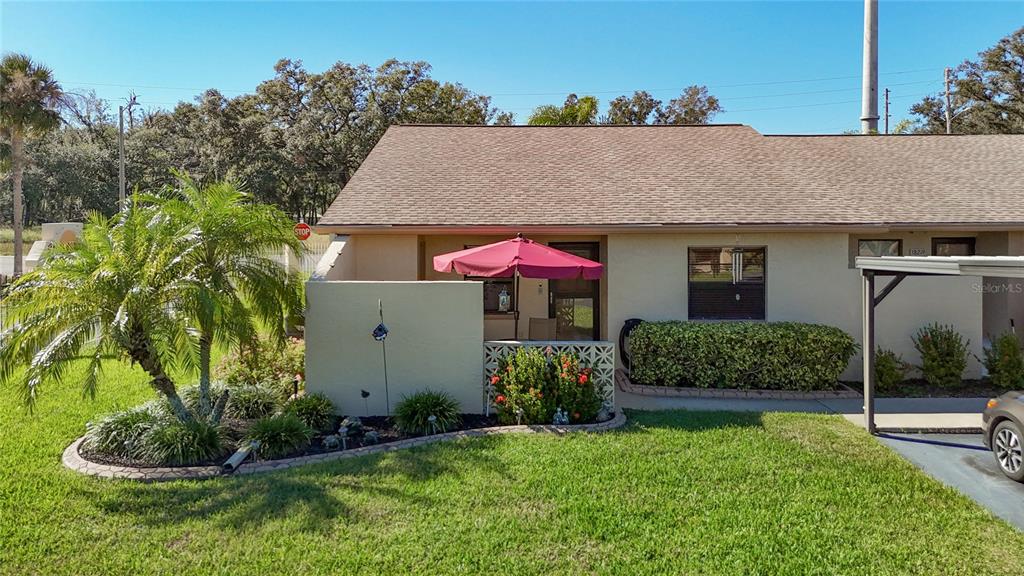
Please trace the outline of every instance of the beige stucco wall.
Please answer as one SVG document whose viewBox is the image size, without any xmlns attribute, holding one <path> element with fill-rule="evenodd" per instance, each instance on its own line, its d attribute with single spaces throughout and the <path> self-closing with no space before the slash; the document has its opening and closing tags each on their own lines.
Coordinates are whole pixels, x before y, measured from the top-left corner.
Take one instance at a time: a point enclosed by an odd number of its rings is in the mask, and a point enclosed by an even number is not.
<svg viewBox="0 0 1024 576">
<path fill-rule="evenodd" d="M 480 413 L 483 409 L 482 381 L 483 367 L 482 347 L 483 337 L 482 294 L 481 284 L 464 282 L 411 282 L 309 281 L 306 286 L 307 309 L 306 324 L 306 387 L 311 392 L 322 392 L 332 399 L 340 414 L 381 415 L 386 413 L 381 345 L 370 336 L 378 321 L 378 298 L 383 302 L 385 323 L 391 331 L 386 341 L 391 409 L 405 395 L 429 388 L 448 392 L 459 401 L 465 413 Z M 372 393 L 365 403 L 359 394 L 362 389 Z"/>
<path fill-rule="evenodd" d="M 1008 316 L 1014 320 L 1016 326 L 1017 334 L 1024 335 L 1024 280 L 1019 279 L 1015 279 L 1008 285 L 1010 289 L 1008 308 Z M 1009 234 L 1009 244 L 1008 255 L 1013 255 L 1024 256 L 1024 232 L 1015 232 Z"/>
<path fill-rule="evenodd" d="M 538 236 L 533 239 L 543 242 L 600 241 L 602 259 L 607 269 L 601 285 L 601 337 L 616 340 L 623 321 L 633 317 L 651 320 L 687 319 L 687 286 L 686 255 L 689 246 L 767 246 L 766 318 L 770 321 L 792 320 L 835 325 L 861 340 L 860 273 L 851 266 L 857 238 L 902 238 L 905 255 L 914 250 L 929 250 L 934 236 L 977 236 L 978 254 L 1024 254 L 1024 233 L 916 232 L 857 235 L 842 233 L 671 234 L 645 233 L 598 236 Z M 877 344 L 901 353 L 908 361 L 918 361 L 909 337 L 920 327 L 932 321 L 955 325 L 971 342 L 972 351 L 980 356 L 984 330 L 1015 317 L 1019 329 L 1024 323 L 1024 294 L 993 295 L 984 288 L 993 279 L 966 278 L 909 278 L 878 309 Z M 354 252 L 341 268 L 350 271 L 343 277 L 362 280 L 461 280 L 460 275 L 434 272 L 431 261 L 434 255 L 500 240 L 505 236 L 475 235 L 358 235 L 347 239 Z M 528 336 L 529 317 L 548 317 L 548 281 L 523 279 L 520 288 L 520 339 Z M 483 319 L 484 339 L 512 338 L 512 316 L 486 315 Z M 854 359 L 844 378 L 860 379 L 860 358 Z M 979 376 L 980 366 L 972 358 L 967 376 Z M 473 305 L 478 305 L 483 296 L 474 296 Z"/>
<path fill-rule="evenodd" d="M 330 243 L 318 263 L 312 276 L 316 280 L 355 280 L 356 238 L 346 235 L 332 235 Z"/>
<path fill-rule="evenodd" d="M 687 319 L 687 249 L 692 246 L 767 246 L 766 315 L 768 321 L 799 321 L 829 324 L 845 330 L 859 342 L 861 338 L 860 273 L 848 266 L 850 235 L 839 233 L 766 233 L 762 234 L 624 234 L 608 236 L 608 329 L 614 336 L 626 319 L 635 317 L 647 320 Z M 895 350 L 911 361 L 918 361 L 909 337 L 922 325 L 935 321 L 956 326 L 970 341 L 975 355 L 981 353 L 982 295 L 977 286 L 979 278 L 909 278 L 879 307 L 876 336 L 879 346 Z M 857 357 L 843 376 L 849 379 L 860 379 L 860 361 Z M 979 365 L 972 358 L 967 377 L 979 376 Z"/>
</svg>

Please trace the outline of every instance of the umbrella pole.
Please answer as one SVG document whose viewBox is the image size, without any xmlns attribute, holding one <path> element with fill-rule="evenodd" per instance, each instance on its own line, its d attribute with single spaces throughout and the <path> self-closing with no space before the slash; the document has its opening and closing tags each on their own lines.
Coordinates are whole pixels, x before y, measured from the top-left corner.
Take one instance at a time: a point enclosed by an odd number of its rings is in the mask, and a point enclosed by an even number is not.
<svg viewBox="0 0 1024 576">
<path fill-rule="evenodd" d="M 518 330 L 518 325 L 520 312 L 519 311 L 519 291 L 520 277 L 517 270 L 515 274 L 514 297 L 515 301 L 514 318 L 514 335 L 513 340 L 519 341 Z"/>
</svg>

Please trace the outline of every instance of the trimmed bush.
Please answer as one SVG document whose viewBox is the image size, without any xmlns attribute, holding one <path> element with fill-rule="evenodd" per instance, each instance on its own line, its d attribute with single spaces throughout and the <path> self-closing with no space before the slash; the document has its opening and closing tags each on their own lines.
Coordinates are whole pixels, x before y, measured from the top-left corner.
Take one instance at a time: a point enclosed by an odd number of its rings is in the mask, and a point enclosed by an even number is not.
<svg viewBox="0 0 1024 576">
<path fill-rule="evenodd" d="M 941 387 L 956 387 L 961 385 L 963 372 L 965 371 L 969 354 L 969 341 L 965 340 L 952 326 L 944 326 L 936 323 L 921 328 L 915 335 L 913 339 L 914 345 L 921 357 L 922 362 L 920 369 L 925 380 L 931 385 Z"/>
<path fill-rule="evenodd" d="M 1001 389 L 1024 389 L 1024 353 L 1021 348 L 1021 343 L 1017 336 L 1011 332 L 1006 332 L 994 340 L 991 347 L 984 351 L 984 362 L 990 378 L 995 386 Z"/>
<path fill-rule="evenodd" d="M 876 386 L 879 391 L 895 391 L 906 377 L 909 366 L 898 354 L 890 350 L 880 348 L 876 351 L 875 362 L 875 370 Z"/>
<path fill-rule="evenodd" d="M 426 390 L 404 398 L 395 408 L 394 420 L 397 429 L 406 434 L 415 435 L 426 435 L 450 430 L 455 428 L 461 423 L 460 406 L 456 400 L 444 392 L 437 392 Z M 435 417 L 435 422 L 430 422 L 430 416 Z"/>
<path fill-rule="evenodd" d="M 804 323 L 722 322 L 708 323 L 673 321 L 641 323 L 631 335 L 633 362 L 632 379 L 639 384 L 715 388 L 798 390 L 832 389 L 857 349 L 857 345 L 851 336 L 836 327 Z"/>
<path fill-rule="evenodd" d="M 154 401 L 120 412 L 108 415 L 96 422 L 88 424 L 83 447 L 87 450 L 103 455 L 134 460 L 141 460 L 145 458 L 145 437 L 164 417 L 163 408 Z"/>
<path fill-rule="evenodd" d="M 183 423 L 172 420 L 161 420 L 146 433 L 143 439 L 142 459 L 149 464 L 171 466 L 192 465 L 213 460 L 225 455 L 226 451 L 218 428 L 202 421 Z"/>
<path fill-rule="evenodd" d="M 287 456 L 299 452 L 308 446 L 314 433 L 297 415 L 289 413 L 280 413 L 275 415 L 262 418 L 254 422 L 248 432 L 247 440 L 257 440 L 260 444 L 256 452 L 258 457 L 264 459 L 273 459 Z"/>
<path fill-rule="evenodd" d="M 285 405 L 284 410 L 295 415 L 314 431 L 325 431 L 332 427 L 335 409 L 333 403 L 323 394 L 317 393 L 303 395 L 289 400 Z"/>
</svg>

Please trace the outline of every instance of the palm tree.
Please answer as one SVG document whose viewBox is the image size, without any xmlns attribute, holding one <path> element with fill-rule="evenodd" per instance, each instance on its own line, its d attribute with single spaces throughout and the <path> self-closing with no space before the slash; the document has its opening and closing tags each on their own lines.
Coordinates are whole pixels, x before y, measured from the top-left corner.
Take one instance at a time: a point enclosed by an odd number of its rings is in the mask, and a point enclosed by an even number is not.
<svg viewBox="0 0 1024 576">
<path fill-rule="evenodd" d="M 168 401 L 174 414 L 182 421 L 192 421 L 167 370 L 177 365 L 194 368 L 193 340 L 183 316 L 174 305 L 183 292 L 180 278 L 187 276 L 185 236 L 157 210 L 134 201 L 110 219 L 95 215 L 89 218 L 80 243 L 73 245 L 57 245 L 48 250 L 40 267 L 16 280 L 4 301 L 8 309 L 8 327 L 0 336 L 0 384 L 18 377 L 28 406 L 32 407 L 43 384 L 61 380 L 74 360 L 88 359 L 83 386 L 85 393 L 94 394 L 101 372 L 103 359 L 112 355 L 128 359 L 142 367 L 150 378 L 150 385 Z"/>
<path fill-rule="evenodd" d="M 570 94 L 566 99 L 562 107 L 551 105 L 544 105 L 536 108 L 528 120 L 528 125 L 584 125 L 595 124 L 599 108 L 599 102 L 595 97 L 591 96 L 578 97 L 574 94 Z"/>
<path fill-rule="evenodd" d="M 215 344 L 249 347 L 256 343 L 261 327 L 280 343 L 285 341 L 285 322 L 289 314 L 302 309 L 302 281 L 269 256 L 288 250 L 297 255 L 305 253 L 304 245 L 295 236 L 290 219 L 281 211 L 270 205 L 250 203 L 250 198 L 230 182 L 215 183 L 201 188 L 187 175 L 178 173 L 176 186 L 148 199 L 187 233 L 195 248 L 184 252 L 183 265 L 191 272 L 178 281 L 180 295 L 174 306 L 189 315 L 197 331 L 200 375 L 198 416 L 217 424 L 227 400 L 226 392 L 213 404 L 210 394 L 211 352 Z"/>
<path fill-rule="evenodd" d="M 56 108 L 62 96 L 62 91 L 49 69 L 32 61 L 30 57 L 24 54 L 8 53 L 0 62 L 0 129 L 10 141 L 13 188 L 14 277 L 21 275 L 23 250 L 22 239 L 23 216 L 22 199 L 22 181 L 25 164 L 24 151 L 24 141 L 26 137 L 52 130 L 58 126 L 60 118 Z"/>
</svg>

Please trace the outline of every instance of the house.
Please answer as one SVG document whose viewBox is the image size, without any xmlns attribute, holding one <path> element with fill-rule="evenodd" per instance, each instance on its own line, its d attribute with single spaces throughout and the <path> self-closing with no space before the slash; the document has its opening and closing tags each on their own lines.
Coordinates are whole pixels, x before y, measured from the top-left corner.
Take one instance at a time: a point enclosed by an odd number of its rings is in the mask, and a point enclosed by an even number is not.
<svg viewBox="0 0 1024 576">
<path fill-rule="evenodd" d="M 519 234 L 604 263 L 606 275 L 598 281 L 522 279 L 519 307 L 523 318 L 555 318 L 555 340 L 615 341 L 626 319 L 754 320 L 815 322 L 837 326 L 860 339 L 860 277 L 853 264 L 856 255 L 1024 255 L 1024 136 L 769 136 L 744 125 L 532 127 L 409 125 L 390 128 L 315 228 L 335 238 L 311 286 L 307 330 L 326 335 L 326 341 L 310 344 L 309 381 L 336 382 L 342 363 L 372 357 L 373 366 L 354 378 L 359 381 L 381 379 L 378 352 L 345 351 L 340 294 L 328 295 L 331 290 L 365 290 L 359 307 L 376 323 L 376 294 L 393 290 L 389 326 L 422 323 L 422 333 L 446 346 L 462 341 L 459 358 L 482 340 L 528 339 L 531 322 L 523 321 L 514 335 L 511 315 L 499 306 L 502 293 L 511 292 L 510 279 L 476 279 L 435 272 L 430 263 L 433 256 Z M 984 339 L 1024 323 L 1024 287 L 1016 280 L 957 278 L 940 282 L 911 277 L 890 299 L 878 323 L 879 345 L 916 360 L 910 336 L 931 321 L 955 325 L 980 357 Z M 465 379 L 481 361 L 477 358 L 458 369 Z M 859 379 L 861 365 L 854 361 L 845 377 Z M 418 385 L 448 378 L 440 373 L 424 376 Z M 981 366 L 973 360 L 967 376 L 980 376 Z M 403 378 L 416 379 L 412 365 Z M 467 324 L 460 333 L 455 317 Z"/>
</svg>

